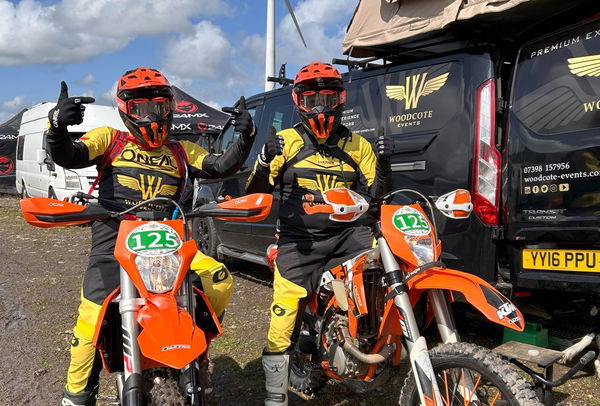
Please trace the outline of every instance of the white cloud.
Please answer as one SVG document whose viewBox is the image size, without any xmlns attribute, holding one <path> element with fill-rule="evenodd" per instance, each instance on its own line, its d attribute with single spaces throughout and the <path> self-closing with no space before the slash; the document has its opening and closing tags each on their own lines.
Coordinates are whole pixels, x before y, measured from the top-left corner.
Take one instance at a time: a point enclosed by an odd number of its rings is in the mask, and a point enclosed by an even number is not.
<svg viewBox="0 0 600 406">
<path fill-rule="evenodd" d="M 8 120 L 21 110 L 26 107 L 25 102 L 25 98 L 22 96 L 16 96 L 12 99 L 1 102 L 0 123 L 2 123 Z"/>
<path fill-rule="evenodd" d="M 228 35 L 218 26 L 208 21 L 201 21 L 191 29 L 169 39 L 165 46 L 165 53 L 161 68 L 170 81 L 187 91 L 192 87 L 196 89 L 195 95 L 201 100 L 229 100 L 225 104 L 234 103 L 241 94 L 248 96 L 264 90 L 265 54 L 265 37 L 257 34 L 249 35 L 242 31 Z M 276 75 L 281 64 L 287 62 L 286 76 L 293 78 L 300 67 L 315 60 L 330 62 L 333 57 L 341 57 L 341 43 L 346 26 L 354 10 L 347 3 L 336 0 L 308 0 L 298 3 L 295 12 L 309 49 L 304 48 L 289 13 L 283 17 L 276 31 Z"/>
<path fill-rule="evenodd" d="M 116 106 L 115 95 L 116 95 L 117 81 L 115 81 L 110 89 L 100 94 L 96 101 L 97 104 Z"/>
<path fill-rule="evenodd" d="M 232 63 L 233 47 L 220 27 L 215 25 L 208 21 L 202 21 L 195 25 L 191 32 L 178 35 L 168 41 L 165 47 L 165 54 L 162 64 L 166 72 L 170 72 L 181 77 L 191 77 L 201 79 L 224 79 L 237 72 Z"/>
<path fill-rule="evenodd" d="M 24 64 L 48 64 L 80 62 L 101 54 L 111 53 L 123 48 L 134 38 L 138 36 L 157 35 L 171 32 L 194 29 L 188 19 L 202 15 L 228 15 L 232 10 L 221 0 L 138 0 L 134 2 L 115 0 L 67 0 L 51 5 L 35 0 L 23 0 L 15 5 L 7 0 L 0 0 L 0 66 L 16 66 Z"/>
<path fill-rule="evenodd" d="M 85 85 L 90 85 L 95 83 L 96 82 L 96 78 L 94 74 L 92 73 L 88 73 L 83 77 L 75 82 L 76 84 L 84 86 Z"/>
<path fill-rule="evenodd" d="M 16 112 L 16 111 L 21 109 L 24 105 L 24 97 L 22 96 L 16 96 L 12 99 L 7 101 L 2 102 L 2 107 L 3 109 Z"/>
</svg>

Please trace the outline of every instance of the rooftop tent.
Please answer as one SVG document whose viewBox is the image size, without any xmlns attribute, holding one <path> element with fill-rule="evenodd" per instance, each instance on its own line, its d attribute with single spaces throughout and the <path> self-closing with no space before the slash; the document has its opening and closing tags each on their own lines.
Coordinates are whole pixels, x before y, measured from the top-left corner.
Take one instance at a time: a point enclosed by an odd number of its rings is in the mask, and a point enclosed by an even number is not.
<svg viewBox="0 0 600 406">
<path fill-rule="evenodd" d="M 210 135 L 216 137 L 220 132 L 230 116 L 199 101 L 175 86 L 171 86 L 175 94 L 176 109 L 174 113 L 170 134 L 175 138 L 182 138 L 195 142 L 204 143 L 198 138 L 204 135 Z"/>
<path fill-rule="evenodd" d="M 522 33 L 544 24 L 544 22 L 568 12 L 579 13 L 583 10 L 593 10 L 596 0 L 402 0 L 359 0 L 359 1 L 342 43 L 343 53 L 357 58 L 372 57 L 385 57 L 402 54 L 420 56 L 428 51 L 432 53 L 448 51 L 448 47 L 440 45 L 453 43 L 458 47 L 462 46 L 458 41 L 463 40 L 463 44 L 472 41 L 512 41 Z"/>
<path fill-rule="evenodd" d="M 8 193 L 12 194 L 16 193 L 15 184 L 15 162 L 16 148 L 19 129 L 23 112 L 27 110 L 24 109 L 13 117 L 0 125 L 0 193 Z"/>
</svg>

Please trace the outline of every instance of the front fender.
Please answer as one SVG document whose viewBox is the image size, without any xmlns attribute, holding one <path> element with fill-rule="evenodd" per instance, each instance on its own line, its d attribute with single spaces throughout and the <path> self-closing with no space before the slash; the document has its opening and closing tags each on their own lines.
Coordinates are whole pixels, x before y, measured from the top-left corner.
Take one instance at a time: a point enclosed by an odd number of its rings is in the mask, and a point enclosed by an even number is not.
<svg viewBox="0 0 600 406">
<path fill-rule="evenodd" d="M 178 307 L 175 296 L 167 294 L 155 294 L 146 298 L 146 303 L 138 312 L 137 320 L 143 328 L 138 338 L 141 353 L 146 357 L 173 368 L 181 369 L 202 354 L 207 348 L 207 342 L 204 332 L 194 324 L 192 317 L 187 311 Z"/>
<path fill-rule="evenodd" d="M 457 291 L 463 294 L 466 300 L 479 311 L 489 320 L 500 325 L 519 331 L 524 331 L 524 319 L 522 313 L 517 309 L 515 305 L 491 285 L 477 276 L 467 273 L 451 269 L 437 268 L 431 268 L 410 278 L 407 283 L 409 292 L 418 291 L 424 291 L 432 289 L 448 290 Z"/>
</svg>

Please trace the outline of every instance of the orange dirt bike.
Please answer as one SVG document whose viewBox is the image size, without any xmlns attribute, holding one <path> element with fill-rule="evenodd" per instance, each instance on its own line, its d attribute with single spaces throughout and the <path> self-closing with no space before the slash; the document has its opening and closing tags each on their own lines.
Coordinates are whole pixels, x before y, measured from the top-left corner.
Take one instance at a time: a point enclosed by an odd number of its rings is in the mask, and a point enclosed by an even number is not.
<svg viewBox="0 0 600 406">
<path fill-rule="evenodd" d="M 441 243 L 437 235 L 432 205 L 427 197 L 414 190 L 400 189 L 390 193 L 378 202 L 367 203 L 363 197 L 347 189 L 330 189 L 319 196 L 305 195 L 304 209 L 308 214 L 329 213 L 330 219 L 337 221 L 353 221 L 368 210 L 376 219 L 371 225 L 376 241 L 374 247 L 349 257 L 332 260 L 324 268 L 319 287 L 307 304 L 298 338 L 290 364 L 290 388 L 301 395 L 311 396 L 327 379 L 343 381 L 359 392 L 384 383 L 390 375 L 392 366 L 400 365 L 403 346 L 407 349 L 411 370 L 401 391 L 400 406 L 494 405 L 527 406 L 542 406 L 529 383 L 507 362 L 488 349 L 461 341 L 449 306 L 457 291 L 491 322 L 519 331 L 524 330 L 524 319 L 519 310 L 491 285 L 475 275 L 447 268 L 440 260 Z M 437 199 L 435 205 L 444 215 L 456 219 L 468 217 L 472 209 L 469 191 L 457 190 Z M 433 320 L 436 324 L 442 344 L 429 351 L 422 329 Z M 410 204 L 391 204 L 391 199 L 399 193 L 418 197 Z"/>
<path fill-rule="evenodd" d="M 260 221 L 268 215 L 272 201 L 272 195 L 254 194 L 215 204 L 207 204 L 177 219 L 166 219 L 164 211 L 135 211 L 150 203 L 173 204 L 179 213 L 184 213 L 175 201 L 165 198 L 149 199 L 121 213 L 110 212 L 96 204 L 85 205 L 39 197 L 21 200 L 21 208 L 27 223 L 40 227 L 52 227 L 84 224 L 94 220 L 118 219 L 120 223 L 114 255 L 120 264 L 120 285 L 103 303 L 93 343 L 100 351 L 104 365 L 109 373 L 116 372 L 118 405 L 206 405 L 204 368 L 199 368 L 207 359 L 209 346 L 212 339 L 222 334 L 221 327 L 209 301 L 203 292 L 192 286 L 190 275 L 190 265 L 197 251 L 195 241 L 191 239 L 186 222 L 189 217 L 215 217 L 236 221 Z M 90 195 L 79 194 L 81 204 Z"/>
</svg>

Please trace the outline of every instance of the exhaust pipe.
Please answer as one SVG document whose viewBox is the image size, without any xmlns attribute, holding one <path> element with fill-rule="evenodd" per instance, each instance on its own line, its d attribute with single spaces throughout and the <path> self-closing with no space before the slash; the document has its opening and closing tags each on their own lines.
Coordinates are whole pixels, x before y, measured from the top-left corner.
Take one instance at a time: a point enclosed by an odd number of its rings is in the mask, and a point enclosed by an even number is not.
<svg viewBox="0 0 600 406">
<path fill-rule="evenodd" d="M 354 357 L 360 361 L 366 364 L 376 364 L 380 363 L 384 361 L 395 351 L 396 347 L 395 343 L 389 344 L 385 344 L 379 352 L 374 354 L 367 354 L 362 352 L 359 348 L 352 344 L 350 339 L 351 337 L 348 328 L 345 326 L 339 326 L 339 327 L 344 339 L 342 346 L 342 348 Z"/>
</svg>

